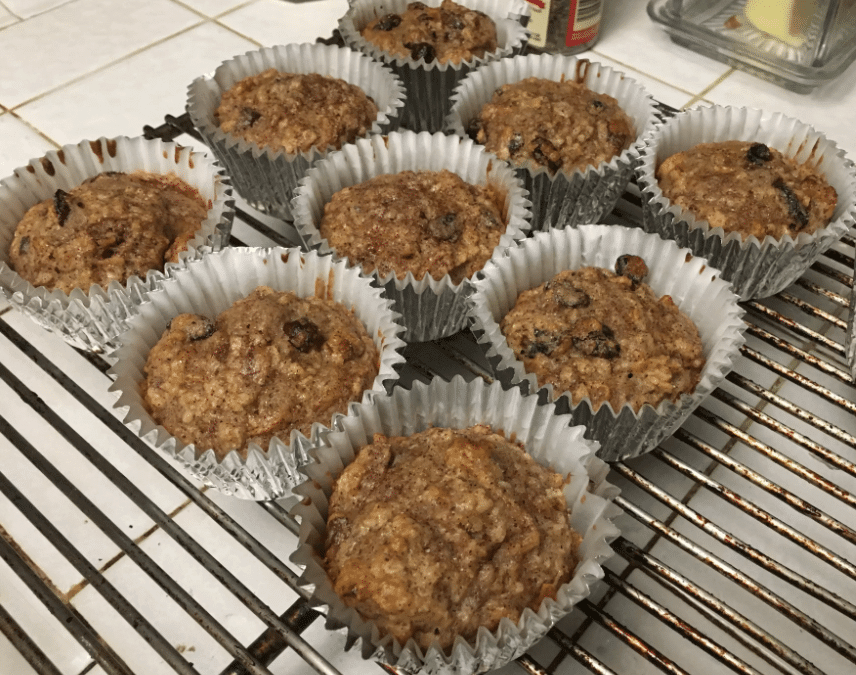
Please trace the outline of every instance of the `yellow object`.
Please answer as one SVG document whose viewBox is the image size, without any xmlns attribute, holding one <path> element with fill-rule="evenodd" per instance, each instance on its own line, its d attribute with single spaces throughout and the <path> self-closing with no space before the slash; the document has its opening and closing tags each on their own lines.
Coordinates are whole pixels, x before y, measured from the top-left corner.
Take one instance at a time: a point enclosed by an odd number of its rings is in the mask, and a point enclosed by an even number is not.
<svg viewBox="0 0 856 675">
<path fill-rule="evenodd" d="M 816 0 L 747 0 L 744 13 L 748 21 L 758 29 L 791 46 L 798 47 L 805 43 L 806 34 L 816 7 Z"/>
</svg>

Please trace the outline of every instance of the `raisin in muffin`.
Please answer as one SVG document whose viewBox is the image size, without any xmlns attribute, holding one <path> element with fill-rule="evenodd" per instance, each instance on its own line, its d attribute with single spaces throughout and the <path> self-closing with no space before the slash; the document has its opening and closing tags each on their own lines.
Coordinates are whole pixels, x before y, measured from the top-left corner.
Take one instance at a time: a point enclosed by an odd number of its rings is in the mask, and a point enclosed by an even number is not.
<svg viewBox="0 0 856 675">
<path fill-rule="evenodd" d="M 451 0 L 443 0 L 439 7 L 430 7 L 421 2 L 410 2 L 403 12 L 387 14 L 368 24 L 359 32 L 364 38 L 384 51 L 394 55 L 406 56 L 418 60 L 458 63 L 480 57 L 497 49 L 496 25 L 490 17 L 481 11 L 463 6 Z"/>
<path fill-rule="evenodd" d="M 408 436 L 388 437 L 377 433 L 371 443 L 358 449 L 355 459 L 336 480 L 330 499 L 325 564 L 334 588 L 343 601 L 403 645 L 413 638 L 423 651 L 436 641 L 445 651 L 458 635 L 473 641 L 480 626 L 494 632 L 503 617 L 516 623 L 525 607 L 537 611 L 545 597 L 555 598 L 558 588 L 569 580 L 576 566 L 580 535 L 572 530 L 563 492 L 564 476 L 539 465 L 517 444 L 483 425 L 463 429 L 433 428 Z"/>
<path fill-rule="evenodd" d="M 595 411 L 606 401 L 617 411 L 627 403 L 637 412 L 645 403 L 655 407 L 665 400 L 676 401 L 683 394 L 691 393 L 698 383 L 704 363 L 703 347 L 696 326 L 677 307 L 669 295 L 658 297 L 644 281 L 649 269 L 639 256 L 623 255 L 616 261 L 615 272 L 597 267 L 588 267 L 560 272 L 549 281 L 520 294 L 514 306 L 502 319 L 500 327 L 511 348 L 529 372 L 535 373 L 540 387 L 552 383 L 554 394 L 569 391 L 574 401 L 589 399 Z"/>
<path fill-rule="evenodd" d="M 672 202 L 693 213 L 697 219 L 705 220 L 714 228 L 721 228 L 726 232 L 737 232 L 743 237 L 754 236 L 760 240 L 769 235 L 779 240 L 786 234 L 794 237 L 802 232 L 809 234 L 829 225 L 837 203 L 837 193 L 816 166 L 784 156 L 780 151 L 763 143 L 737 140 L 699 144 L 663 159 L 655 174 L 664 196 Z"/>
<path fill-rule="evenodd" d="M 360 400 L 364 391 L 371 388 L 378 371 L 378 350 L 362 323 L 342 304 L 316 297 L 300 298 L 292 292 L 276 291 L 263 285 L 216 317 L 185 313 L 175 317 L 148 356 L 145 368 L 146 379 L 141 385 L 146 406 L 153 419 L 185 444 L 194 444 L 201 450 L 212 448 L 219 459 L 236 448 L 245 455 L 250 442 L 266 447 L 274 436 L 287 438 L 294 429 L 308 436 L 314 422 L 328 423 L 335 413 L 344 413 L 349 402 Z"/>
<path fill-rule="evenodd" d="M 505 198 L 493 185 L 472 185 L 451 171 L 408 171 L 391 174 L 383 174 L 336 192 L 325 206 L 319 230 L 336 252 L 369 272 L 375 271 L 384 276 L 393 271 L 400 280 L 410 271 L 417 280 L 428 274 L 438 280 L 449 274 L 455 284 L 473 275 L 491 256 L 507 226 L 501 211 Z"/>
<path fill-rule="evenodd" d="M 359 86 L 340 79 L 315 73 L 289 73 L 270 68 L 260 73 L 244 78 L 224 92 L 215 114 L 222 130 L 262 147 L 267 147 L 293 154 L 318 149 L 336 148 L 368 133 L 378 115 L 378 107 Z"/>
</svg>

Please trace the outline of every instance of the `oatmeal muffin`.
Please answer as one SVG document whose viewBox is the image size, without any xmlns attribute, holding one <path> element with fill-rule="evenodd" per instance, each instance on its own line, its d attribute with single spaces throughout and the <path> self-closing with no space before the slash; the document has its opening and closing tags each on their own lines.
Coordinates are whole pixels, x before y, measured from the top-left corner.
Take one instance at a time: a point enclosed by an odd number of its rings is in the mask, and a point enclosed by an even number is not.
<svg viewBox="0 0 856 675">
<path fill-rule="evenodd" d="M 583 83 L 569 79 L 558 81 L 535 77 L 529 77 L 520 81 L 503 85 L 494 92 L 492 98 L 470 122 L 467 129 L 469 135 L 499 157 L 518 165 L 545 166 L 552 175 L 561 170 L 568 173 L 607 162 L 630 146 L 636 139 L 633 121 L 620 107 L 616 99 L 607 94 L 594 92 Z"/>
<path fill-rule="evenodd" d="M 596 266 L 563 271 L 544 284 L 520 294 L 513 308 L 502 319 L 500 327 L 510 346 L 527 370 L 536 374 L 540 387 L 550 383 L 556 392 L 570 391 L 575 402 L 589 397 L 595 410 L 607 401 L 616 411 L 628 403 L 636 412 L 646 403 L 655 407 L 664 400 L 676 401 L 681 394 L 692 392 L 698 383 L 704 363 L 703 349 L 698 331 L 692 321 L 680 311 L 668 295 L 658 298 L 643 280 L 649 271 L 640 256 L 624 255 L 615 264 L 616 273 Z"/>
<path fill-rule="evenodd" d="M 294 428 L 307 436 L 314 421 L 327 424 L 335 412 L 345 412 L 348 402 L 360 400 L 365 390 L 371 389 L 379 367 L 379 351 L 361 322 L 342 304 L 314 296 L 299 298 L 296 294 L 261 286 L 214 318 L 186 312 L 175 317 L 148 356 L 144 370 L 145 381 L 141 386 L 146 408 L 154 420 L 184 443 L 193 443 L 200 449 L 212 448 L 219 459 L 235 448 L 245 453 L 250 442 L 266 448 L 273 436 L 287 438 Z"/>
<path fill-rule="evenodd" d="M 70 293 L 74 288 L 87 289 L 94 284 L 106 288 L 113 281 L 123 283 L 133 276 L 144 278 L 149 270 L 163 270 L 166 262 L 175 262 L 202 225 L 210 207 L 197 191 L 177 176 L 156 174 L 140 171 L 130 173 L 112 172 L 100 173 L 69 190 L 57 189 L 52 198 L 36 204 L 27 211 L 16 228 L 8 252 L 10 267 L 31 284 Z"/>
<path fill-rule="evenodd" d="M 507 226 L 501 208 L 505 198 L 492 185 L 472 185 L 450 170 L 432 171 L 420 170 L 380 175 L 336 192 L 325 206 L 319 232 L 335 251 L 369 272 L 375 271 L 384 276 L 393 271 L 400 280 L 410 271 L 417 280 L 428 274 L 439 280 L 449 273 L 455 284 L 473 275 L 491 256 Z"/>
<path fill-rule="evenodd" d="M 743 236 L 754 236 L 761 240 L 768 235 L 780 240 L 785 234 L 795 237 L 802 232 L 810 234 L 828 225 L 835 211 L 838 194 L 816 167 L 785 156 L 778 150 L 762 143 L 737 140 L 698 144 L 685 151 L 674 154 L 663 160 L 655 173 L 664 196 L 674 203 L 692 212 L 696 218 L 705 220 L 714 228 L 720 227 L 726 232 L 738 232 Z"/>
<path fill-rule="evenodd" d="M 521 446 L 484 425 L 464 429 L 432 428 L 409 436 L 387 437 L 376 433 L 372 443 L 359 449 L 355 459 L 336 480 L 330 500 L 325 565 L 335 590 L 345 603 L 404 645 L 411 637 L 425 650 L 436 639 L 443 650 L 459 635 L 471 641 L 481 625 L 493 631 L 505 616 L 515 623 L 526 606 L 537 611 L 545 597 L 555 597 L 558 588 L 570 579 L 576 565 L 580 536 L 571 529 L 563 488 L 565 477 L 538 464 Z"/>
<path fill-rule="evenodd" d="M 284 150 L 288 153 L 308 152 L 312 148 L 323 150 L 329 147 L 336 148 L 368 133 L 378 114 L 378 108 L 362 89 L 341 79 L 314 73 L 305 74 L 287 73 L 270 68 L 260 73 L 244 78 L 224 92 L 215 114 L 222 130 L 262 147 Z"/>
<path fill-rule="evenodd" d="M 458 64 L 497 50 L 497 35 L 495 22 L 484 12 L 459 5 L 452 0 L 444 0 L 439 7 L 429 7 L 421 2 L 410 2 L 404 12 L 387 14 L 368 24 L 359 32 L 365 39 L 388 53 L 428 62 L 451 63 Z"/>
</svg>

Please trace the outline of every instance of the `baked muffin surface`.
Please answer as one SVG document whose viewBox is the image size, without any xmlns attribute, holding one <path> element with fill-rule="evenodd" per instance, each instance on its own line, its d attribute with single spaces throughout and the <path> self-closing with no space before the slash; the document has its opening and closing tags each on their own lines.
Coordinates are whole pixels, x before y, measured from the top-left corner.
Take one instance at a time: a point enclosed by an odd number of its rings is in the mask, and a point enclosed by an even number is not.
<svg viewBox="0 0 856 675">
<path fill-rule="evenodd" d="M 20 275 L 34 285 L 70 292 L 77 287 L 87 292 L 93 283 L 106 288 L 113 280 L 123 283 L 131 276 L 145 277 L 149 270 L 163 270 L 166 262 L 176 262 L 179 254 L 200 228 L 208 212 L 208 206 L 196 190 L 175 175 L 163 175 L 139 171 L 133 173 L 107 172 L 96 175 L 68 191 L 58 189 L 53 197 L 30 208 L 17 226 L 9 250 L 9 265 Z"/>
<path fill-rule="evenodd" d="M 303 74 L 286 73 L 270 68 L 258 74 L 244 78 L 223 93 L 215 115 L 222 130 L 263 147 L 282 149 L 291 154 L 308 151 L 313 148 L 323 150 L 331 146 L 337 148 L 369 133 L 378 113 L 378 108 L 372 99 L 359 87 L 339 79 L 315 73 Z"/>
<path fill-rule="evenodd" d="M 387 14 L 370 23 L 360 31 L 364 38 L 390 54 L 442 63 L 451 62 L 455 65 L 497 50 L 497 37 L 495 22 L 485 13 L 462 6 L 450 0 L 444 0 L 439 7 L 429 7 L 421 2 L 409 2 L 405 11 L 399 14 Z"/>
<path fill-rule="evenodd" d="M 516 165 L 528 164 L 547 167 L 550 173 L 561 171 L 569 172 L 610 160 L 629 146 L 635 139 L 634 124 L 612 96 L 595 93 L 583 84 L 570 80 L 560 82 L 534 77 L 498 87 L 489 102 L 483 106 L 478 116 L 468 124 L 468 135 L 499 157 Z"/>
<path fill-rule="evenodd" d="M 220 459 L 233 449 L 245 452 L 249 442 L 257 442 L 264 450 L 274 435 L 286 441 L 294 428 L 308 436 L 313 422 L 329 425 L 334 412 L 345 412 L 349 402 L 361 400 L 363 391 L 371 388 L 379 370 L 379 351 L 361 322 L 342 304 L 317 297 L 298 298 L 293 292 L 281 292 L 262 285 L 213 319 L 201 315 L 183 314 L 175 317 L 148 357 L 144 371 L 147 376 L 141 387 L 146 407 L 155 420 L 184 443 L 194 443 L 202 451 L 212 448 Z"/>
<path fill-rule="evenodd" d="M 608 401 L 616 412 L 627 403 L 637 412 L 646 402 L 655 407 L 664 400 L 676 401 L 682 393 L 691 393 L 699 381 L 704 362 L 703 348 L 696 326 L 677 307 L 670 296 L 657 297 L 649 286 L 641 281 L 648 272 L 644 261 L 636 256 L 621 256 L 616 265 L 619 274 L 595 266 L 561 272 L 548 282 L 520 294 L 514 306 L 501 320 L 500 327 L 510 347 L 527 371 L 536 374 L 540 387 L 552 383 L 556 396 L 568 390 L 575 404 L 588 396 L 595 410 Z"/>
<path fill-rule="evenodd" d="M 360 449 L 355 459 L 337 479 L 331 496 L 327 529 L 325 567 L 341 599 L 403 644 L 411 637 L 425 650 L 435 638 L 443 649 L 451 645 L 456 634 L 472 640 L 480 625 L 494 631 L 503 616 L 516 621 L 525 607 L 538 608 L 545 597 L 554 597 L 559 586 L 571 578 L 581 537 L 570 528 L 562 476 L 537 464 L 521 447 L 483 425 L 461 430 L 434 428 L 406 437 L 375 436 L 372 443 Z"/>
<path fill-rule="evenodd" d="M 451 171 L 405 171 L 394 174 L 383 174 L 335 193 L 325 207 L 319 231 L 337 253 L 362 266 L 366 272 L 377 270 L 382 276 L 394 271 L 398 278 L 404 278 L 409 271 L 419 280 L 428 273 L 438 280 L 448 273 L 456 284 L 478 271 L 491 256 L 507 226 L 501 209 L 504 199 L 493 187 L 469 184 Z"/>
<path fill-rule="evenodd" d="M 837 203 L 837 194 L 818 170 L 807 163 L 801 164 L 764 144 L 745 141 L 727 141 L 715 143 L 704 143 L 666 158 L 657 168 L 656 177 L 664 196 L 692 213 L 697 219 L 709 221 L 711 228 L 721 227 L 726 232 L 739 232 L 744 238 L 753 235 L 761 240 L 768 235 L 778 239 L 787 234 L 794 238 L 801 233 L 810 234 L 830 223 Z"/>
</svg>

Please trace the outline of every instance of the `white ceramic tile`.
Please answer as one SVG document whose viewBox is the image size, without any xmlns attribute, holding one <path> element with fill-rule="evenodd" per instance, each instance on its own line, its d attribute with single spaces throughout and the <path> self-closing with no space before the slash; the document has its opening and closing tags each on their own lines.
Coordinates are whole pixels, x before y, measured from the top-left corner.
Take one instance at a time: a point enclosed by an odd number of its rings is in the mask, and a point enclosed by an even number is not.
<svg viewBox="0 0 856 675">
<path fill-rule="evenodd" d="M 329 37 L 338 24 L 338 18 L 347 11 L 347 0 L 319 0 L 312 2 L 291 3 L 280 0 L 258 0 L 253 3 L 229 13 L 219 19 L 222 23 L 251 39 L 256 40 L 263 46 L 272 46 L 292 43 L 313 42 L 319 37 Z"/>
<path fill-rule="evenodd" d="M 29 160 L 57 147 L 32 127 L 11 113 L 1 113 L 0 118 L 0 176 L 5 177 L 10 176 L 14 170 L 27 164 Z"/>
<path fill-rule="evenodd" d="M 247 4 L 250 4 L 256 0 L 178 0 L 183 4 L 209 17 L 215 17 L 225 12 Z"/>
<path fill-rule="evenodd" d="M 72 0 L 3 0 L 3 4 L 13 13 L 22 19 L 26 19 L 50 10 L 70 2 Z"/>
<path fill-rule="evenodd" d="M 201 19 L 197 14 L 169 0 L 152 0 L 145 2 L 130 0 L 78 0 L 4 29 L 0 41 L 0 63 L 17 63 L 19 68 L 6 68 L 0 83 L 0 105 L 13 107 L 97 69 L 188 27 Z"/>
<path fill-rule="evenodd" d="M 17 109 L 16 113 L 61 145 L 101 136 L 140 135 L 145 124 L 156 126 L 162 123 L 166 114 L 180 115 L 184 112 L 189 84 L 197 77 L 213 71 L 221 62 L 237 54 L 257 48 L 255 44 L 216 24 L 206 22 L 35 100 Z"/>
<path fill-rule="evenodd" d="M 680 109 L 689 103 L 694 97 L 692 93 L 684 91 L 650 75 L 646 72 L 630 67 L 626 63 L 621 63 L 599 52 L 595 44 L 595 49 L 580 55 L 592 60 L 611 67 L 621 72 L 640 83 L 650 95 L 660 102 L 675 108 Z"/>
<path fill-rule="evenodd" d="M 754 107 L 774 112 L 780 112 L 810 124 L 836 142 L 852 159 L 856 158 L 856 94 L 856 62 L 839 77 L 817 88 L 809 95 L 795 93 L 751 75 L 738 71 L 707 93 L 706 98 L 718 104 Z"/>
<path fill-rule="evenodd" d="M 0 28 L 8 26 L 18 22 L 19 18 L 13 14 L 7 9 L 4 6 L 0 5 Z"/>
<path fill-rule="evenodd" d="M 8 640 L 4 634 L 0 633 L 0 661 L 8 672 L 18 675 L 36 675 L 36 672 L 28 663 L 21 654 Z"/>
<path fill-rule="evenodd" d="M 623 0 L 619 2 L 605 2 L 599 41 L 593 46 L 596 52 L 677 88 L 695 94 L 699 94 L 729 70 L 728 66 L 674 44 L 661 26 L 650 19 L 646 11 L 647 0 Z"/>
</svg>

